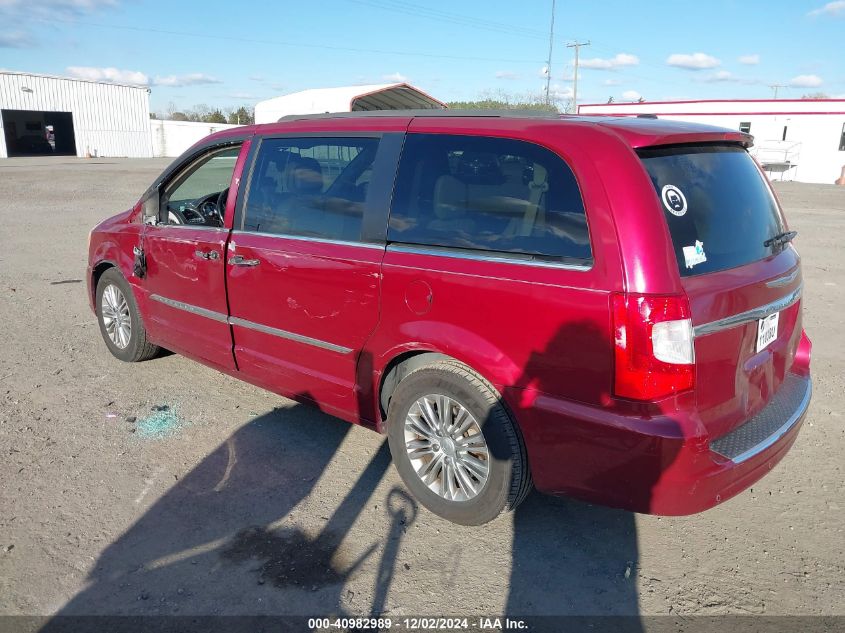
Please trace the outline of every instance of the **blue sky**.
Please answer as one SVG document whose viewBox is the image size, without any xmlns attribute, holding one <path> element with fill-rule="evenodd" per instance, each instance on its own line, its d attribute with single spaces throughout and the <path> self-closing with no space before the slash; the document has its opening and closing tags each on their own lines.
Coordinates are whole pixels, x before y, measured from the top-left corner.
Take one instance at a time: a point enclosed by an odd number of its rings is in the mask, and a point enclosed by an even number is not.
<svg viewBox="0 0 845 633">
<path fill-rule="evenodd" d="M 0 68 L 150 85 L 152 110 L 185 109 L 200 104 L 225 108 L 307 88 L 406 80 L 443 100 L 467 100 L 501 92 L 516 96 L 541 93 L 546 81 L 541 75 L 548 53 L 551 0 L 465 0 L 461 2 L 396 0 L 321 0 L 265 3 L 138 0 L 0 0 Z M 579 103 L 637 99 L 768 98 L 773 92 L 769 84 L 781 84 L 779 98 L 797 98 L 814 91 L 845 98 L 845 0 L 739 0 L 626 2 L 611 0 L 597 3 L 557 0 L 551 90 L 563 98 L 572 93 L 573 50 L 564 45 L 576 39 L 592 43 L 580 50 Z"/>
</svg>

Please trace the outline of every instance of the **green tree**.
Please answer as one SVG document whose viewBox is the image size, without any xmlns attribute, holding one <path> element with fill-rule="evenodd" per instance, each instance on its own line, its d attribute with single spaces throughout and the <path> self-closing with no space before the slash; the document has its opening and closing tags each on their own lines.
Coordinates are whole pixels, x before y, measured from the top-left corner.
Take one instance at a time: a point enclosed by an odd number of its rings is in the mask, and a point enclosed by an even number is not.
<svg viewBox="0 0 845 633">
<path fill-rule="evenodd" d="M 203 121 L 209 123 L 225 124 L 227 122 L 226 119 L 219 109 L 217 109 L 203 117 Z"/>
<path fill-rule="evenodd" d="M 187 121 L 189 120 L 188 116 L 184 113 L 179 111 L 174 111 L 169 113 L 169 119 L 175 121 Z"/>
<path fill-rule="evenodd" d="M 253 112 L 242 106 L 241 107 L 231 112 L 228 118 L 228 123 L 233 124 L 249 125 L 254 123 L 254 117 Z"/>
<path fill-rule="evenodd" d="M 447 102 L 447 106 L 451 109 L 475 109 L 516 110 L 558 113 L 567 109 L 569 105 L 568 101 L 553 96 L 546 102 L 544 95 L 529 93 L 522 95 L 516 95 L 501 91 L 481 93 L 479 100 Z"/>
</svg>

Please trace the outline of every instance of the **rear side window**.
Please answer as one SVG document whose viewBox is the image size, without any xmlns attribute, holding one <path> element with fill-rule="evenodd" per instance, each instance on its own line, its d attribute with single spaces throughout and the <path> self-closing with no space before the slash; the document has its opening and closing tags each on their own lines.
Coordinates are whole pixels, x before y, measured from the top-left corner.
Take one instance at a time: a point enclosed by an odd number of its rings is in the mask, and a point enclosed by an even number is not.
<svg viewBox="0 0 845 633">
<path fill-rule="evenodd" d="M 406 139 L 400 163 L 389 222 L 388 241 L 400 243 L 524 255 L 526 259 L 589 261 L 591 254 L 584 205 L 573 173 L 562 159 L 551 151 L 532 143 L 511 139 L 457 135 L 410 134 Z"/>
<path fill-rule="evenodd" d="M 374 160 L 379 142 L 377 138 L 357 138 L 297 138 L 267 139 L 262 142 L 252 174 L 244 211 L 242 230 L 283 235 L 300 236 L 348 241 L 360 240 L 365 204 Z"/>
<path fill-rule="evenodd" d="M 741 147 L 725 145 L 681 146 L 643 149 L 638 152 L 655 188 L 670 232 L 681 276 L 692 276 L 741 266 L 773 255 L 773 247 L 763 245 L 766 241 L 784 230 L 783 222 L 774 198 L 750 155 Z"/>
</svg>

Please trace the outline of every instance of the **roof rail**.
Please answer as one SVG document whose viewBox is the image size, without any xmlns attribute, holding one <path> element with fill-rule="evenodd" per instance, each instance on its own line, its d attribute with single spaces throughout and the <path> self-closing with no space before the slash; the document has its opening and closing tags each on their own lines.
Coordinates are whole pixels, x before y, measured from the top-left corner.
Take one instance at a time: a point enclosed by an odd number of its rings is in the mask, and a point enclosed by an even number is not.
<svg viewBox="0 0 845 633">
<path fill-rule="evenodd" d="M 412 117 L 476 117 L 499 118 L 551 118 L 556 119 L 560 117 L 559 113 L 533 110 L 505 110 L 483 109 L 467 110 L 455 109 L 438 109 L 379 110 L 345 112 L 290 115 L 279 118 L 277 122 L 287 122 L 301 120 L 312 120 L 344 118 Z"/>
</svg>

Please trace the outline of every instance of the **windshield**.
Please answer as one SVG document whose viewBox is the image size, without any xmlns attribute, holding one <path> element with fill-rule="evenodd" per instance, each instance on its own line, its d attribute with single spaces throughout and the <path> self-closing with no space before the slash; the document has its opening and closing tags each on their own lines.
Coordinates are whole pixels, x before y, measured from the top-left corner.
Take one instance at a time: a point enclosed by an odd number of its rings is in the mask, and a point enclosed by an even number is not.
<svg viewBox="0 0 845 633">
<path fill-rule="evenodd" d="M 681 276 L 692 276 L 737 267 L 768 257 L 779 250 L 781 246 L 764 244 L 767 240 L 784 231 L 783 221 L 775 200 L 752 158 L 742 147 L 729 145 L 705 145 L 647 148 L 638 151 L 658 195 L 671 236 Z"/>
</svg>

